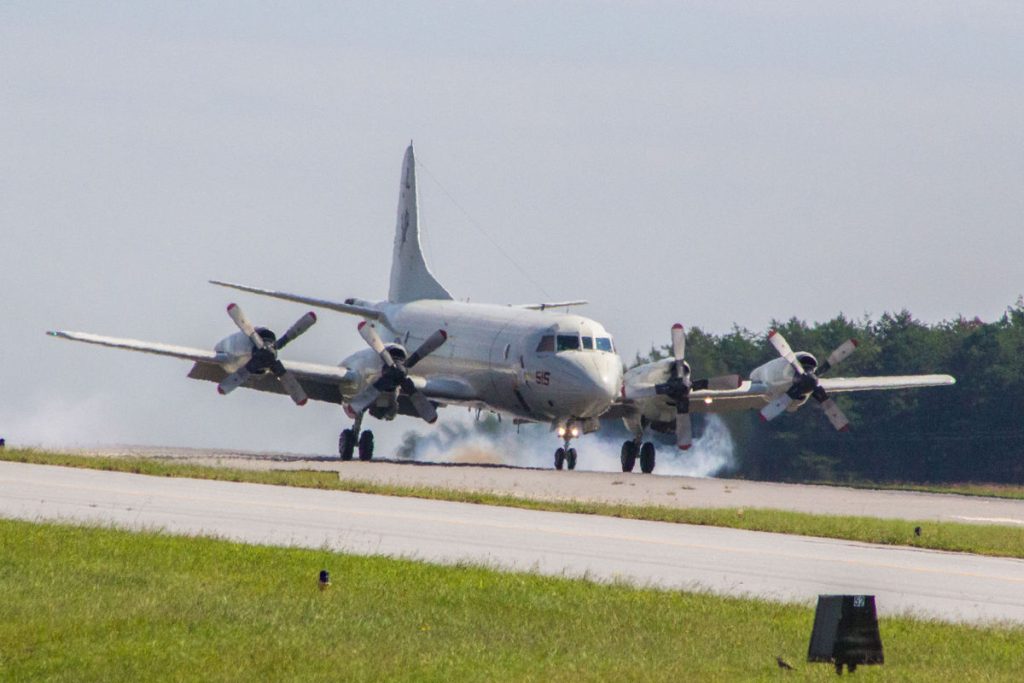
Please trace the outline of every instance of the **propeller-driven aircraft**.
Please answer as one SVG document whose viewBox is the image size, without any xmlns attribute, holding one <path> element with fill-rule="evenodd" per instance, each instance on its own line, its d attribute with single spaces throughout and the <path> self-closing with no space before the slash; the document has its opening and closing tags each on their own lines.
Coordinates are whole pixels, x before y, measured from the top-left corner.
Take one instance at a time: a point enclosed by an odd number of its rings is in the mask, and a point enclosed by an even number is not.
<svg viewBox="0 0 1024 683">
<path fill-rule="evenodd" d="M 220 281 L 213 284 L 359 317 L 356 329 L 368 347 L 347 357 L 337 366 L 279 359 L 279 352 L 313 326 L 317 315 L 308 311 L 280 337 L 266 327 L 255 327 L 234 302 L 226 310 L 238 330 L 209 350 L 68 331 L 52 331 L 47 334 L 76 341 L 179 358 L 194 362 L 188 377 L 214 382 L 222 395 L 243 388 L 286 394 L 299 406 L 310 399 L 341 404 L 353 424 L 341 432 L 338 446 L 341 459 L 371 460 L 374 449 L 373 431 L 362 428 L 365 415 L 388 421 L 402 414 L 435 423 L 439 406 L 458 405 L 509 415 L 516 423 L 547 423 L 563 442 L 554 452 L 554 467 L 575 469 L 578 455 L 571 441 L 601 428 L 602 421 L 621 419 L 634 437 L 622 446 L 622 470 L 631 472 L 639 458 L 642 472 L 654 471 L 655 445 L 644 437 L 647 428 L 676 434 L 678 448 L 688 450 L 692 440 L 690 413 L 758 409 L 766 421 L 797 409 L 813 397 L 835 428 L 845 430 L 849 423 L 830 394 L 865 390 L 900 389 L 954 384 L 948 374 L 893 377 L 822 378 L 823 374 L 849 356 L 857 342 L 846 341 L 820 365 L 812 354 L 793 351 L 777 331 L 768 337 L 781 356 L 753 370 L 745 382 L 738 374 L 694 380 L 685 357 L 685 331 L 680 323 L 671 328 L 672 357 L 625 371 L 611 336 L 599 322 L 566 311 L 584 300 L 508 306 L 455 301 L 427 267 L 420 247 L 414 151 L 411 143 L 406 151 L 402 170 L 388 299 L 377 302 L 353 298 L 336 301 Z"/>
</svg>

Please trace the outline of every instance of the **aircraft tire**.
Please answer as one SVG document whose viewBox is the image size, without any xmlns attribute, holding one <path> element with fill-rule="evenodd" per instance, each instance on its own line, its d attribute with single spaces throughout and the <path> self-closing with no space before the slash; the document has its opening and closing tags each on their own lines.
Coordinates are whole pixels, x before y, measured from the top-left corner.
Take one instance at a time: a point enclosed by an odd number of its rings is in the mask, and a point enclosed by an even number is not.
<svg viewBox="0 0 1024 683">
<path fill-rule="evenodd" d="M 356 444 L 356 439 L 352 429 L 346 429 L 341 432 L 339 439 L 339 453 L 341 461 L 348 461 L 352 460 L 353 454 Z"/>
<path fill-rule="evenodd" d="M 576 466 L 577 460 L 577 452 L 575 448 L 570 448 L 566 453 L 566 465 L 569 470 L 574 470 Z"/>
<path fill-rule="evenodd" d="M 372 459 L 374 448 L 374 437 L 372 431 L 368 430 L 364 430 L 361 434 L 358 441 L 358 452 L 359 460 L 364 461 L 368 461 Z"/>
<path fill-rule="evenodd" d="M 648 474 L 653 472 L 655 465 L 655 445 L 651 442 L 645 442 L 640 449 L 640 464 L 642 473 Z"/>
<path fill-rule="evenodd" d="M 554 465 L 556 470 L 562 470 L 565 462 L 566 456 L 566 452 L 564 448 L 559 448 L 555 451 L 554 460 Z"/>
<path fill-rule="evenodd" d="M 635 466 L 637 455 L 637 448 L 635 442 L 630 440 L 623 443 L 620 460 L 623 472 L 632 472 Z"/>
</svg>

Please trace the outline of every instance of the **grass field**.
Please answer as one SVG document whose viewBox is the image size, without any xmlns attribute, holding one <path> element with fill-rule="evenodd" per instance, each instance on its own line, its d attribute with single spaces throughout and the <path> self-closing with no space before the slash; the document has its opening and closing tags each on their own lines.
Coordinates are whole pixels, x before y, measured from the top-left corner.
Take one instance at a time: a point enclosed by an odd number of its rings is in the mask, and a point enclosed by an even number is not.
<svg viewBox="0 0 1024 683">
<path fill-rule="evenodd" d="M 1024 529 L 1018 527 L 878 519 L 869 517 L 831 516 L 762 509 L 692 509 L 654 506 L 635 506 L 569 501 L 542 501 L 499 495 L 434 488 L 393 486 L 341 480 L 335 472 L 278 470 L 263 471 L 222 468 L 143 458 L 98 457 L 10 449 L 0 452 L 0 459 L 22 462 L 90 468 L 163 476 L 172 476 L 247 482 L 414 497 L 636 519 L 715 526 L 842 539 L 998 556 L 1024 558 Z M 922 534 L 918 537 L 914 532 L 915 526 L 921 526 Z"/>
<path fill-rule="evenodd" d="M 214 540 L 0 520 L 0 678 L 13 681 L 268 680 L 547 681 L 832 680 L 831 667 L 804 663 L 813 616 L 813 608 L 492 571 L 473 567 L 448 568 L 407 561 L 351 556 L 324 551 L 259 547 Z M 979 628 L 888 618 L 880 622 L 887 664 L 857 670 L 860 679 L 1018 681 L 1024 666 L 1024 628 Z M 328 568 L 334 585 L 322 592 L 317 589 L 317 573 Z M 795 672 L 778 669 L 776 655 L 798 668 Z"/>
</svg>

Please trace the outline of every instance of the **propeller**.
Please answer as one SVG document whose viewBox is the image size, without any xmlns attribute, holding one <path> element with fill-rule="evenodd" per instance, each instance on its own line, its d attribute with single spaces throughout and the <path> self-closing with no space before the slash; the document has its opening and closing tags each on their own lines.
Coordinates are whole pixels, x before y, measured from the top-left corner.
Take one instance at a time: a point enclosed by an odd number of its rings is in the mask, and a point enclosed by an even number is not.
<svg viewBox="0 0 1024 683">
<path fill-rule="evenodd" d="M 682 450 L 688 450 L 692 443 L 692 427 L 690 415 L 690 392 L 696 390 L 725 390 L 739 388 L 741 381 L 739 375 L 728 375 L 693 381 L 689 365 L 685 360 L 685 330 L 681 324 L 676 323 L 671 330 L 673 360 L 669 379 L 665 382 L 654 386 L 655 394 L 667 396 L 676 403 L 676 424 L 677 446 Z"/>
<path fill-rule="evenodd" d="M 424 358 L 438 349 L 447 340 L 447 332 L 439 329 L 429 337 L 411 354 L 404 360 L 394 358 L 378 335 L 374 326 L 364 321 L 358 325 L 359 333 L 367 343 L 381 358 L 383 365 L 380 375 L 375 381 L 352 399 L 349 405 L 355 412 L 360 413 L 369 408 L 381 394 L 393 394 L 399 391 L 408 398 L 419 416 L 429 423 L 435 422 L 438 415 L 433 404 L 415 385 L 407 372 L 413 368 Z"/>
<path fill-rule="evenodd" d="M 228 314 L 238 327 L 249 339 L 252 344 L 251 356 L 248 362 L 222 380 L 218 385 L 218 392 L 225 395 L 244 384 L 251 376 L 271 372 L 281 383 L 283 387 L 297 405 L 304 405 L 309 399 L 295 376 L 289 372 L 278 358 L 278 351 L 308 330 L 317 321 L 314 312 L 309 312 L 300 318 L 279 338 L 271 331 L 265 328 L 258 329 L 253 326 L 237 304 L 231 303 L 227 308 Z"/>
<path fill-rule="evenodd" d="M 849 431 L 849 420 L 820 383 L 819 378 L 852 354 L 858 345 L 856 340 L 850 339 L 840 344 L 816 370 L 808 370 L 804 368 L 786 340 L 777 330 L 772 330 L 767 337 L 769 341 L 780 355 L 787 360 L 794 370 L 793 382 L 791 387 L 763 408 L 760 413 L 763 420 L 770 421 L 790 408 L 794 403 L 802 400 L 809 395 L 814 397 L 834 428 L 839 431 Z"/>
</svg>

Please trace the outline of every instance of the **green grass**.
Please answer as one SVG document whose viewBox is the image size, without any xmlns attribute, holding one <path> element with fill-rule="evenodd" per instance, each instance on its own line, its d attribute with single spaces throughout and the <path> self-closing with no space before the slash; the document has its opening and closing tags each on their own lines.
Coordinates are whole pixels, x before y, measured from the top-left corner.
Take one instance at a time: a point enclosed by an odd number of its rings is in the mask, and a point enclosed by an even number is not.
<svg viewBox="0 0 1024 683">
<path fill-rule="evenodd" d="M 90 468 L 150 475 L 183 477 L 269 484 L 401 496 L 625 518 L 726 527 L 934 549 L 1007 557 L 1024 558 L 1024 527 L 881 519 L 868 517 L 818 515 L 767 509 L 713 509 L 637 506 L 577 501 L 552 501 L 517 498 L 512 496 L 423 487 L 407 487 L 341 480 L 335 472 L 304 470 L 276 470 L 262 471 L 224 468 L 142 458 L 97 457 L 12 449 L 0 452 L 0 459 L 20 462 Z M 914 534 L 916 525 L 922 528 L 921 537 Z"/>
<path fill-rule="evenodd" d="M 449 568 L 408 561 L 351 556 L 320 550 L 258 547 L 210 539 L 0 520 L 0 679 L 69 681 L 252 680 L 335 681 L 534 681 L 833 680 L 829 665 L 804 663 L 813 617 L 813 608 L 501 572 L 466 566 Z M 1018 680 L 1024 664 L 1024 628 L 971 627 L 884 617 L 880 625 L 887 664 L 858 670 L 858 679 L 939 680 Z M 334 585 L 321 593 L 315 581 L 321 567 L 330 570 Z M 793 673 L 777 669 L 776 655 L 798 667 Z"/>
<path fill-rule="evenodd" d="M 817 481 L 812 483 L 817 485 L 836 486 L 842 486 L 861 489 L 872 489 L 908 491 L 1010 499 L 1024 499 L 1024 487 L 1011 484 L 979 483 L 974 482 L 939 484 L 921 484 L 901 482 L 872 482 L 868 481 L 834 482 Z"/>
</svg>

